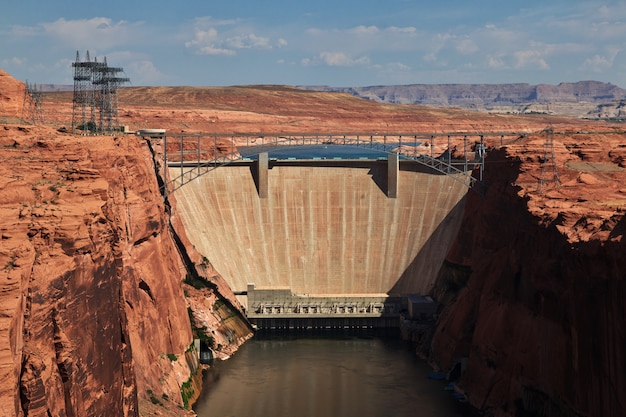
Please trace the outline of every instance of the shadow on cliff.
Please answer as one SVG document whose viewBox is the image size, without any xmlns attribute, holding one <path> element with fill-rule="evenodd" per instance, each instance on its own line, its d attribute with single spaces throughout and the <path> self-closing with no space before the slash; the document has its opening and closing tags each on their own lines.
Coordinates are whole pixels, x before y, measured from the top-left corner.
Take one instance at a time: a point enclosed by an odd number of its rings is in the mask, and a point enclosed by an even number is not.
<svg viewBox="0 0 626 417">
<path fill-rule="evenodd" d="M 626 269 L 625 239 L 617 239 L 626 232 L 626 217 L 619 219 L 609 234 L 613 241 L 592 240 L 573 244 L 558 230 L 556 223 L 545 225 L 529 212 L 527 205 L 514 185 L 520 170 L 520 160 L 507 159 L 504 151 L 493 151 L 487 160 L 488 188 L 484 198 L 468 197 L 460 229 L 446 256 L 434 297 L 444 304 L 432 337 L 429 358 L 443 369 L 451 369 L 464 357 L 466 366 L 460 383 L 473 405 L 498 415 L 537 416 L 624 416 L 623 392 L 626 385 L 625 373 L 614 370 L 624 368 L 623 347 L 626 287 L 623 277 Z"/>
</svg>

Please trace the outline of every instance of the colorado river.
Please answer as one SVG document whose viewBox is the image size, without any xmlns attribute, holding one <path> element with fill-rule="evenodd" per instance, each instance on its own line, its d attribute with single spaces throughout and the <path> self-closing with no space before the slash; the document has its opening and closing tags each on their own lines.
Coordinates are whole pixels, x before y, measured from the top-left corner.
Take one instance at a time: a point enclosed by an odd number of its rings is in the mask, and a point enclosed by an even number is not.
<svg viewBox="0 0 626 417">
<path fill-rule="evenodd" d="M 317 338 L 301 337 L 256 337 L 247 343 L 229 360 L 216 363 L 205 375 L 205 393 L 194 407 L 199 417 L 266 417 L 270 416 L 325 417 L 345 416 L 370 417 L 454 417 L 470 415 L 466 407 L 455 400 L 443 389 L 446 382 L 427 379 L 431 369 L 413 353 L 406 343 L 395 339 L 352 337 Z"/>
</svg>

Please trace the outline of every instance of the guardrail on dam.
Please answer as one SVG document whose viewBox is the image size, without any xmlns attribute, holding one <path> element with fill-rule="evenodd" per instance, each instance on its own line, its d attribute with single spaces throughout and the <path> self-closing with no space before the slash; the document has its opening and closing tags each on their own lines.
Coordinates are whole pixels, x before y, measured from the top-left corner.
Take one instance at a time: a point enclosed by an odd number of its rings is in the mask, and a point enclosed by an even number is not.
<svg viewBox="0 0 626 417">
<path fill-rule="evenodd" d="M 398 322 L 399 313 L 410 308 L 409 295 L 429 293 L 448 249 L 458 230 L 460 224 L 472 169 L 482 170 L 482 157 L 468 149 L 464 160 L 450 160 L 449 169 L 444 170 L 420 160 L 405 158 L 394 152 L 383 158 L 338 159 L 274 159 L 263 153 L 256 159 L 227 160 L 217 170 L 197 148 L 191 150 L 200 156 L 186 161 L 184 152 L 178 153 L 179 161 L 166 160 L 167 178 L 184 178 L 187 172 L 195 171 L 193 178 L 170 190 L 169 198 L 174 198 L 173 215 L 179 216 L 192 246 L 207 258 L 239 297 L 251 322 L 267 327 L 294 326 L 321 327 L 334 321 L 344 326 L 374 326 L 375 321 L 384 326 Z M 196 176 L 200 164 L 211 168 Z M 182 150 L 191 148 L 183 142 Z M 424 303 L 416 311 L 424 311 Z"/>
<path fill-rule="evenodd" d="M 482 179 L 484 162 L 485 134 L 452 133 L 424 134 L 408 134 L 404 133 L 384 134 L 276 134 L 272 135 L 260 134 L 193 134 L 183 133 L 171 135 L 169 141 L 164 129 L 145 129 L 137 132 L 141 136 L 156 139 L 162 139 L 164 194 L 173 191 L 198 177 L 216 168 L 236 160 L 245 159 L 249 156 L 282 148 L 312 145 L 360 147 L 379 151 L 405 159 L 409 159 L 444 174 L 461 174 L 452 176 L 469 188 Z M 501 141 L 506 136 L 520 136 L 512 133 L 493 133 L 488 136 L 499 136 Z M 180 171 L 166 171 L 167 166 L 178 166 Z M 471 175 L 474 167 L 479 167 L 477 176 Z"/>
</svg>

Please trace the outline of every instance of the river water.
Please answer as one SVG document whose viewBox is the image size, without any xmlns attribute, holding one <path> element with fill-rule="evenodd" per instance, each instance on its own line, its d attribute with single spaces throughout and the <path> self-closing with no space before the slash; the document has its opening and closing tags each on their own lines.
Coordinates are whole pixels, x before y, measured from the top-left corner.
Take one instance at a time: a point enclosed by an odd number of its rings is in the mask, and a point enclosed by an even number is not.
<svg viewBox="0 0 626 417">
<path fill-rule="evenodd" d="M 353 336 L 315 337 L 303 336 L 257 337 L 249 341 L 229 360 L 215 363 L 205 374 L 203 395 L 193 408 L 200 417 L 281 417 L 285 416 L 316 417 L 354 416 L 359 417 L 458 417 L 472 415 L 465 404 L 460 403 L 444 390 L 445 382 L 429 379 L 430 368 L 414 354 L 406 342 L 393 338 Z"/>
</svg>

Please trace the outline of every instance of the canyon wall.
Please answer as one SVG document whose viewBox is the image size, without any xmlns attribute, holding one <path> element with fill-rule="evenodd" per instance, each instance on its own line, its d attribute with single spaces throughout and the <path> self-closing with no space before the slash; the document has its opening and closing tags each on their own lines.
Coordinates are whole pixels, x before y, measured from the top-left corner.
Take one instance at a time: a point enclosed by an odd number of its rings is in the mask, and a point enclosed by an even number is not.
<svg viewBox="0 0 626 417">
<path fill-rule="evenodd" d="M 146 143 L 135 137 L 88 137 L 66 136 L 45 127 L 21 127 L 13 125 L 0 127 L 1 156 L 0 211 L 2 218 L 0 249 L 0 414 L 4 416 L 87 415 L 135 416 L 153 414 L 185 415 L 184 404 L 188 407 L 201 390 L 201 372 L 191 348 L 193 337 L 188 308 L 210 311 L 205 314 L 194 314 L 225 352 L 249 336 L 250 330 L 243 324 L 233 331 L 224 327 L 219 313 L 210 307 L 220 296 L 216 293 L 217 284 L 199 290 L 182 284 L 189 270 L 187 254 L 182 253 L 168 224 L 168 217 L 158 187 L 150 151 Z"/>
<path fill-rule="evenodd" d="M 552 183 L 545 197 L 540 213 L 529 194 L 523 191 L 523 176 L 539 170 L 529 168 L 529 151 L 524 157 L 510 149 L 488 152 L 485 196 L 470 194 L 460 232 L 442 267 L 433 296 L 445 304 L 432 341 L 431 360 L 448 370 L 461 361 L 467 369 L 459 382 L 473 405 L 495 416 L 626 416 L 626 362 L 623 352 L 626 342 L 626 281 L 626 254 L 624 204 L 623 173 L 624 169 L 612 163 L 614 173 L 581 173 L 565 169 L 564 159 L 573 157 L 563 150 L 572 145 L 557 143 L 557 159 L 562 175 L 561 190 L 555 190 Z M 623 164 L 623 159 L 614 154 L 621 145 L 614 145 L 613 154 L 607 150 L 611 143 L 607 140 L 595 157 L 588 153 L 579 156 L 597 168 L 611 164 L 607 160 L 612 154 L 613 162 Z M 602 203 L 593 210 L 581 206 L 597 199 Z M 564 198 L 568 188 L 572 190 L 572 200 Z M 569 175 L 578 176 L 576 181 L 569 181 Z M 602 185 L 601 178 L 613 178 Z M 606 165 L 597 162 L 600 155 Z"/>
</svg>

